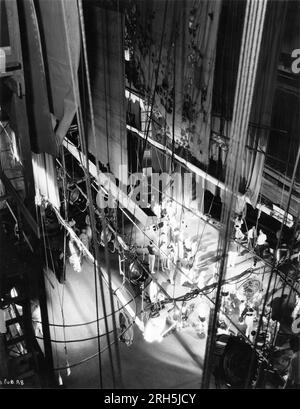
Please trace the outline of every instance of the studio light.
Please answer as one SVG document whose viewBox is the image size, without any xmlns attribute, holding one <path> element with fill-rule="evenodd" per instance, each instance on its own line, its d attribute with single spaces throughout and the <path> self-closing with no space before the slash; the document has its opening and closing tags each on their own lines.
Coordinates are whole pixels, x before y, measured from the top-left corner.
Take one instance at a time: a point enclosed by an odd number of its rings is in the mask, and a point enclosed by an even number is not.
<svg viewBox="0 0 300 409">
<path fill-rule="evenodd" d="M 129 264 L 128 273 L 128 278 L 132 284 L 137 285 L 145 281 L 146 277 L 146 273 L 145 272 L 136 259 Z"/>
<path fill-rule="evenodd" d="M 72 189 L 69 193 L 69 200 L 71 205 L 73 205 L 78 201 L 80 194 L 80 192 L 78 188 L 76 188 Z"/>
</svg>

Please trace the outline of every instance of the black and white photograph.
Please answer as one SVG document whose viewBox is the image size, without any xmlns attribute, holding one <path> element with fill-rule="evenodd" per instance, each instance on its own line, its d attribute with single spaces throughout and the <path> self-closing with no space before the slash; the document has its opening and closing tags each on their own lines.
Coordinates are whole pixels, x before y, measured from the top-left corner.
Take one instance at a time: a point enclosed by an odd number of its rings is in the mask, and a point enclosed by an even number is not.
<svg viewBox="0 0 300 409">
<path fill-rule="evenodd" d="M 202 390 L 300 390 L 300 0 L 0 0 L 0 389 L 102 390 L 99 405 L 129 407 L 149 405 L 199 406 Z"/>
</svg>

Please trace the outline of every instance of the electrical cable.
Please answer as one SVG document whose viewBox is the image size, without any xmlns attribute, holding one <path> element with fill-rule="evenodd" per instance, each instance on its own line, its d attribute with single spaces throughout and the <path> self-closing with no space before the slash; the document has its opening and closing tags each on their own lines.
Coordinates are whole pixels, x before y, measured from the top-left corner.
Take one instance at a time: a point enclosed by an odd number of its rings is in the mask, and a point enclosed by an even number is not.
<svg viewBox="0 0 300 409">
<path fill-rule="evenodd" d="M 97 336 L 87 337 L 87 338 L 64 340 L 50 339 L 51 342 L 56 343 L 60 343 L 64 344 L 73 343 L 84 342 L 96 339 L 98 338 L 98 334 Z M 107 334 L 107 333 L 104 333 L 99 335 L 100 338 L 108 335 Z M 41 340 L 45 339 L 43 337 L 36 336 L 34 337 Z M 114 331 L 112 330 L 108 332 L 108 334 L 110 334 Z"/>
<path fill-rule="evenodd" d="M 93 320 L 88 322 L 76 324 L 67 324 L 63 325 L 59 324 L 49 323 L 49 326 L 58 327 L 72 328 L 75 327 L 85 326 L 93 324 L 97 322 L 97 320 Z M 116 313 L 124 309 L 124 307 L 132 302 L 133 301 L 132 299 L 122 306 L 120 309 L 115 311 Z M 105 318 L 100 316 L 99 321 L 101 321 Z M 32 322 L 41 323 L 41 321 L 40 321 L 35 320 Z M 106 316 L 109 317 L 113 314 L 111 313 Z M 135 298 L 137 297 L 136 295 Z"/>
</svg>

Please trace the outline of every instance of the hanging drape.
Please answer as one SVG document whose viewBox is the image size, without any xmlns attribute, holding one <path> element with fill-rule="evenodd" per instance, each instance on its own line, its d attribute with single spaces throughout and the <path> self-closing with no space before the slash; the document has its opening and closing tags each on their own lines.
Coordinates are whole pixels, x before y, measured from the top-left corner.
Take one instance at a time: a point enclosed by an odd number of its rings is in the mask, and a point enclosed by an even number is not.
<svg viewBox="0 0 300 409">
<path fill-rule="evenodd" d="M 152 118 L 162 124 L 157 135 L 151 135 L 161 141 L 167 135 L 166 142 L 172 147 L 173 131 L 174 127 L 175 150 L 181 148 L 181 155 L 190 155 L 205 165 L 208 163 L 208 157 L 213 79 L 218 24 L 221 7 L 221 1 L 202 0 L 196 1 L 169 1 L 151 0 L 149 1 L 130 1 L 127 7 L 126 34 L 126 43 L 131 53 L 131 76 L 127 79 L 137 90 L 143 93 L 148 107 L 148 113 L 152 111 Z M 151 110 L 153 95 L 155 91 L 154 106 Z"/>
<path fill-rule="evenodd" d="M 124 72 L 123 24 L 123 15 L 117 10 L 111 10 L 101 7 L 94 3 L 86 1 L 85 6 L 85 24 L 92 94 L 93 106 L 95 119 L 96 139 L 96 147 L 93 137 L 89 114 L 87 112 L 88 150 L 105 166 L 117 177 L 119 177 L 119 164 L 124 166 L 128 164 L 127 150 L 126 114 Z"/>
<path fill-rule="evenodd" d="M 266 150 L 271 123 L 273 102 L 276 85 L 277 66 L 283 29 L 285 23 L 286 1 L 275 2 L 269 1 L 267 7 L 266 16 L 260 52 L 255 86 L 245 149 L 243 153 L 240 187 L 241 193 L 246 194 L 252 205 L 256 206 L 261 186 Z M 212 129 L 212 135 L 210 143 L 210 158 L 216 161 L 220 160 L 223 166 L 226 167 L 226 143 L 228 146 L 231 127 L 231 122 L 233 106 L 233 92 L 237 75 L 237 64 L 240 51 L 240 40 L 238 34 L 241 30 L 245 9 L 245 2 L 228 1 L 223 4 L 220 26 L 224 28 L 223 38 L 219 37 L 218 43 L 214 87 Z"/>
<path fill-rule="evenodd" d="M 262 42 L 254 94 L 247 139 L 243 163 L 242 176 L 246 184 L 246 194 L 254 207 L 256 206 L 261 185 L 266 152 L 271 123 L 273 103 L 276 86 L 277 70 L 280 48 L 285 22 L 285 18 L 287 6 L 287 1 L 281 1 L 277 2 L 269 1 L 268 4 Z"/>
<path fill-rule="evenodd" d="M 226 184 L 230 190 L 228 195 L 229 201 L 229 205 L 232 206 L 232 193 L 238 193 L 243 166 L 243 154 L 245 150 L 247 139 L 247 135 L 252 108 L 255 103 L 253 99 L 254 92 L 258 69 L 258 64 L 262 41 L 262 37 L 267 5 L 267 0 L 262 0 L 258 2 L 251 3 L 247 0 L 244 28 L 241 46 L 239 66 L 236 87 L 231 128 L 225 180 Z"/>
<path fill-rule="evenodd" d="M 222 4 L 217 42 L 216 62 L 214 76 L 213 96 L 212 107 L 213 115 L 223 119 L 217 124 L 215 130 L 222 133 L 224 122 L 232 120 L 233 107 L 237 74 L 238 70 L 239 59 L 243 28 L 246 0 L 225 0 Z"/>
<path fill-rule="evenodd" d="M 77 75 L 78 70 L 80 53 L 80 35 L 77 2 L 72 0 L 61 0 L 57 1 L 49 0 L 37 0 L 35 3 L 38 23 L 40 28 L 42 47 L 44 55 L 45 71 L 47 80 L 50 111 L 58 122 L 55 132 L 57 145 L 61 144 L 62 140 L 69 128 L 76 112 L 76 106 L 72 78 L 72 70 L 74 74 L 75 92 L 78 88 Z M 51 150 L 42 150 L 51 154 L 57 154 L 59 150 L 54 150 L 55 144 L 53 143 Z"/>
<path fill-rule="evenodd" d="M 41 35 L 34 0 L 30 0 L 23 2 L 19 2 L 20 25 L 22 49 L 24 68 L 26 93 L 27 109 L 29 120 L 29 124 L 31 136 L 31 143 L 32 149 L 36 152 L 47 152 L 54 155 L 57 154 L 57 150 L 55 137 L 52 125 L 45 69 Z"/>
</svg>

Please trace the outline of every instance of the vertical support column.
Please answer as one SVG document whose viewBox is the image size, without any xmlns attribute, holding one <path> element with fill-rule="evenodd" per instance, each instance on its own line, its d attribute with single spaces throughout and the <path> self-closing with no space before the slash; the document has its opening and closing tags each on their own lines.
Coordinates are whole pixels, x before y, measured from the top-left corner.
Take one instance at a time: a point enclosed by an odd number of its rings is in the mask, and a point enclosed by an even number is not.
<svg viewBox="0 0 300 409">
<path fill-rule="evenodd" d="M 35 189 L 34 185 L 31 150 L 29 129 L 27 108 L 26 105 L 24 71 L 21 43 L 18 8 L 16 0 L 6 0 L 5 5 L 7 14 L 10 46 L 13 58 L 17 61 L 21 68 L 14 71 L 12 76 L 5 82 L 12 92 L 11 105 L 11 124 L 14 130 L 20 146 L 23 169 L 27 206 L 32 212 L 34 208 Z"/>
<path fill-rule="evenodd" d="M 215 307 L 211 310 L 210 315 L 203 376 L 202 383 L 202 388 L 209 388 L 213 366 L 213 361 L 217 332 L 217 326 L 222 297 L 221 292 L 223 281 L 226 276 L 227 260 L 228 248 L 231 235 L 231 220 L 233 211 L 236 207 L 236 199 L 238 192 L 241 172 L 242 154 L 245 148 L 247 131 L 248 128 L 259 55 L 265 18 L 266 8 L 268 0 L 263 0 L 255 2 L 247 0 L 242 40 L 240 51 L 239 67 L 236 85 L 234 105 L 226 173 L 225 184 L 229 191 L 224 197 L 224 207 L 222 212 L 221 221 L 224 227 L 219 236 L 218 251 L 218 256 L 220 256 L 220 262 L 218 272 L 218 284 L 214 298 L 215 302 Z"/>
<path fill-rule="evenodd" d="M 24 216 L 23 220 L 27 221 L 27 225 L 32 227 L 32 229 L 37 236 L 39 230 L 37 225 L 34 229 L 32 217 L 35 217 L 35 188 L 33 172 L 30 133 L 28 119 L 28 110 L 26 100 L 26 96 L 21 38 L 20 31 L 20 25 L 18 5 L 22 4 L 15 0 L 5 0 L 7 14 L 10 44 L 13 58 L 18 62 L 18 67 L 6 81 L 5 84 L 12 91 L 11 102 L 11 125 L 15 132 L 21 150 L 20 154 L 25 185 L 26 203 L 26 210 L 24 204 L 20 200 L 16 192 L 14 196 L 17 206 L 20 207 Z M 43 271 L 43 265 L 40 248 L 40 243 L 37 237 L 36 239 L 35 251 L 33 255 L 36 259 L 36 267 L 39 272 L 37 277 L 39 289 L 39 299 L 41 314 L 43 331 L 45 358 L 45 370 L 49 387 L 54 386 L 53 359 L 49 327 L 46 293 Z M 31 308 L 29 303 L 26 307 L 24 312 L 26 325 L 26 331 L 30 346 L 34 349 L 34 336 L 32 326 Z M 30 286 L 31 282 L 34 278 L 28 275 L 27 278 L 27 285 Z M 31 214 L 26 215 L 27 208 Z"/>
</svg>

